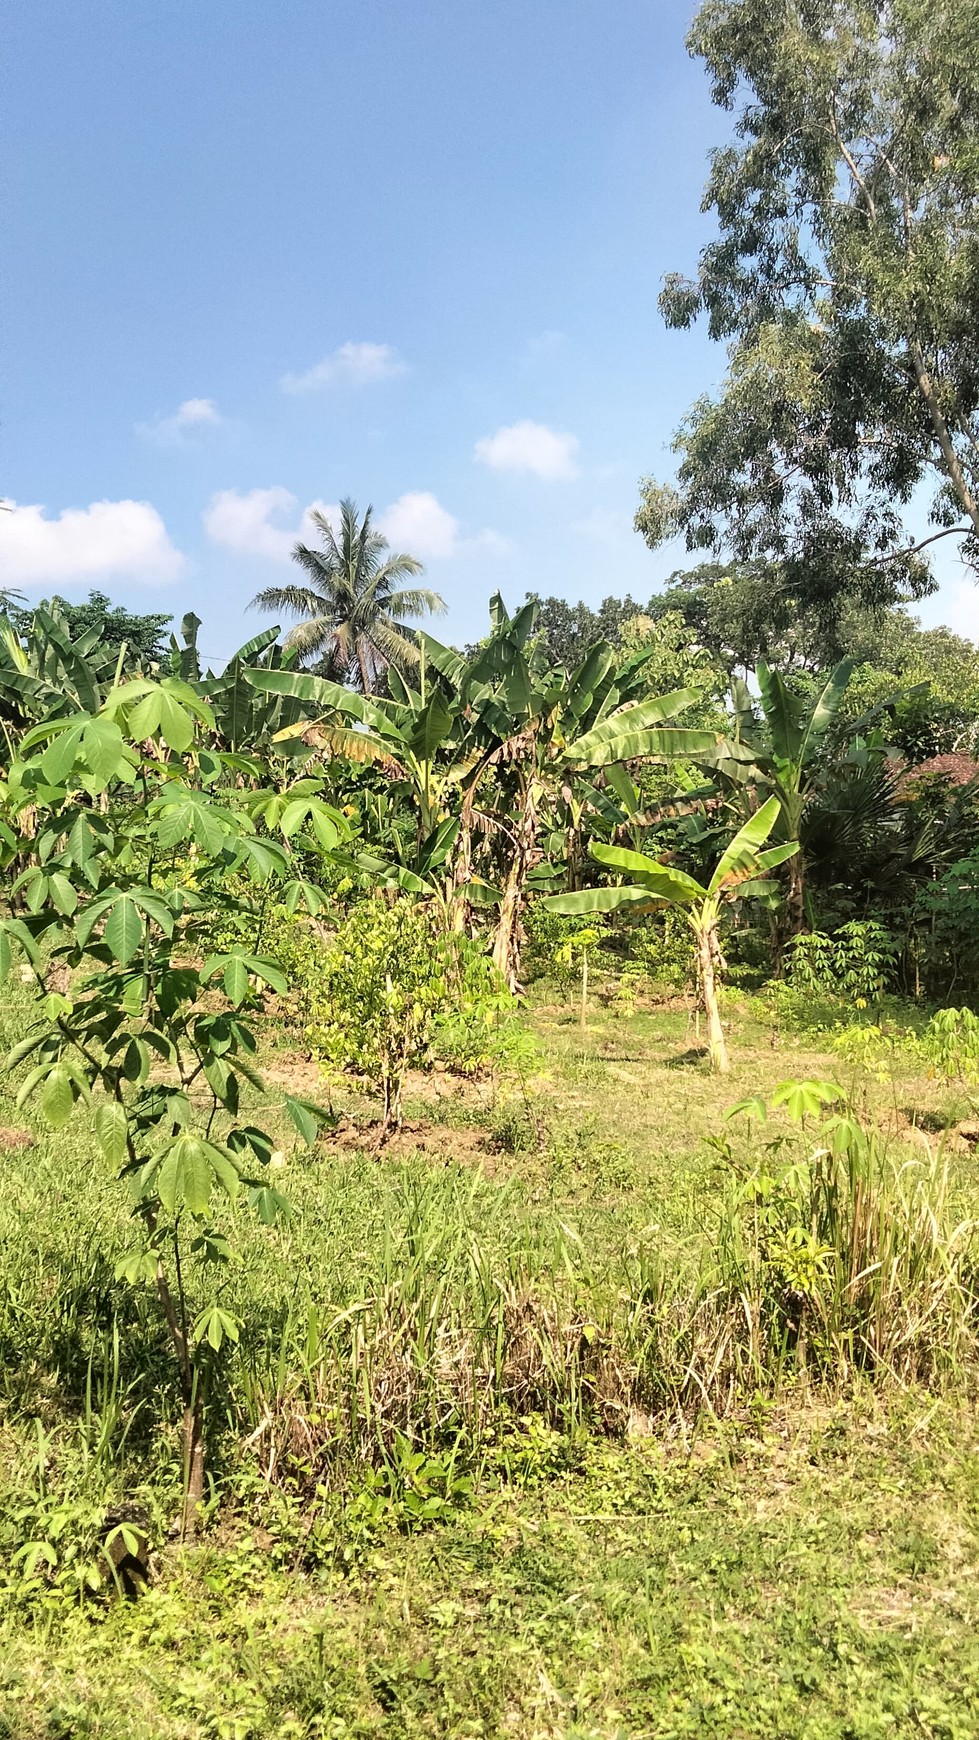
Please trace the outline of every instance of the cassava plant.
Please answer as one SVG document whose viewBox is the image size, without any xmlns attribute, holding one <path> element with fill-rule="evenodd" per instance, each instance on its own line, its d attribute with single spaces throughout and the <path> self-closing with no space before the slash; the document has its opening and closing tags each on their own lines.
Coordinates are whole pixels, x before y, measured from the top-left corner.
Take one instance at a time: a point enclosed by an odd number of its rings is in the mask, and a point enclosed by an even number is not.
<svg viewBox="0 0 979 1740">
<path fill-rule="evenodd" d="M 210 709 L 186 682 L 171 677 L 160 682 L 132 681 L 111 687 L 98 710 L 49 719 L 26 733 L 1 790 L 8 862 L 27 865 L 12 884 L 10 909 L 0 924 L 0 978 L 10 973 L 14 949 L 27 958 L 37 983 L 37 1019 L 5 1061 L 8 1071 L 29 1065 L 17 1095 L 57 1131 L 78 1115 L 87 1116 L 104 1165 L 128 1184 L 139 1238 L 116 1262 L 116 1279 L 154 1287 L 173 1350 L 181 1409 L 185 1492 L 182 1532 L 191 1537 L 204 1490 L 206 1387 L 215 1355 L 239 1336 L 239 1324 L 221 1302 L 220 1274 L 228 1257 L 233 1203 L 244 1202 L 268 1225 L 287 1213 L 287 1205 L 264 1176 L 276 1140 L 243 1112 L 244 1092 L 263 1090 L 255 1065 L 254 1018 L 267 991 L 287 989 L 281 967 L 237 942 L 219 954 L 200 950 L 201 939 L 217 908 L 231 919 L 242 904 L 240 870 L 256 885 L 276 878 L 284 900 L 318 907 L 317 888 L 293 874 L 293 847 L 308 829 L 337 838 L 340 820 L 307 788 L 293 807 L 275 809 L 276 838 L 220 791 L 223 758 L 200 746 L 214 728 Z M 303 1140 L 313 1140 L 324 1114 L 308 1102 L 287 1096 L 285 1110 Z"/>
<path fill-rule="evenodd" d="M 634 880 L 631 884 L 596 888 L 551 898 L 543 903 L 548 911 L 567 914 L 612 911 L 627 905 L 656 903 L 678 910 L 690 925 L 696 946 L 700 994 L 707 1024 L 708 1044 L 712 1067 L 724 1073 L 730 1066 L 720 1013 L 718 988 L 722 970 L 719 924 L 722 907 L 732 900 L 766 890 L 766 874 L 798 850 L 794 841 L 761 850 L 778 820 L 779 799 L 772 797 L 745 823 L 723 853 L 706 887 L 687 874 L 643 854 L 600 844 L 592 845 L 592 857 L 609 868 L 628 872 Z"/>
</svg>

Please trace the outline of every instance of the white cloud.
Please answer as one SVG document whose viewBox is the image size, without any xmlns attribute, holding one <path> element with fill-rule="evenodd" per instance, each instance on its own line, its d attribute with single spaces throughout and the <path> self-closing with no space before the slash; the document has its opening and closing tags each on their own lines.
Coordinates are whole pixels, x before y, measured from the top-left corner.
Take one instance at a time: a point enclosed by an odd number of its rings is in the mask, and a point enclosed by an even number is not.
<svg viewBox="0 0 979 1740">
<path fill-rule="evenodd" d="M 317 545 L 320 535 L 309 517 L 317 509 L 339 531 L 340 505 L 316 500 L 299 513 L 298 497 L 280 485 L 243 492 L 224 490 L 213 496 L 203 514 L 204 529 L 210 540 L 238 554 L 283 563 L 287 561 L 297 540 Z M 471 537 L 462 537 L 458 520 L 428 491 L 407 492 L 376 516 L 375 523 L 394 550 L 404 550 L 426 561 L 481 551 L 502 555 L 510 553 L 509 541 L 488 528 Z"/>
<path fill-rule="evenodd" d="M 83 509 L 64 509 L 56 519 L 45 518 L 43 506 L 10 504 L 10 511 L 0 512 L 0 568 L 6 585 L 17 587 L 68 586 L 114 576 L 148 582 L 175 580 L 185 559 L 171 543 L 159 512 L 149 503 L 130 500 L 96 502 Z"/>
<path fill-rule="evenodd" d="M 273 522 L 287 515 L 296 516 L 297 498 L 281 485 L 241 492 L 231 489 L 220 491 L 212 497 L 203 515 L 204 529 L 210 540 L 239 554 L 280 561 L 288 560 L 300 530 L 283 527 Z"/>
<path fill-rule="evenodd" d="M 395 550 L 404 551 L 423 559 L 449 557 L 457 552 L 459 545 L 459 521 L 442 506 L 432 492 L 409 492 L 403 495 L 379 516 L 378 527 Z"/>
<path fill-rule="evenodd" d="M 405 373 L 406 366 L 391 345 L 366 342 L 347 342 L 305 372 L 285 375 L 280 383 L 284 391 L 294 394 L 304 394 L 344 385 L 357 387 L 372 384 Z"/>
<path fill-rule="evenodd" d="M 475 444 L 474 457 L 494 470 L 528 472 L 546 481 L 559 481 L 573 479 L 578 473 L 576 459 L 579 443 L 575 436 L 523 419 L 510 426 L 502 427 L 491 436 L 482 438 Z"/>
<path fill-rule="evenodd" d="M 139 423 L 135 426 L 138 433 L 145 439 L 164 445 L 181 445 L 188 437 L 217 429 L 226 421 L 219 412 L 213 400 L 205 398 L 191 398 L 181 403 L 176 412 L 169 416 L 161 416 L 149 423 Z"/>
</svg>

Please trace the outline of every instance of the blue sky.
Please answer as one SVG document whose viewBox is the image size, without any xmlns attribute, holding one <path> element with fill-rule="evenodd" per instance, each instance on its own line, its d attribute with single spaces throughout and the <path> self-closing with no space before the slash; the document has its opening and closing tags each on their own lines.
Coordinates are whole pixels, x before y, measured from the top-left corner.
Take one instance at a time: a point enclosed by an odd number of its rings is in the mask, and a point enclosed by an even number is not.
<svg viewBox="0 0 979 1740">
<path fill-rule="evenodd" d="M 678 548 L 651 555 L 630 528 L 642 473 L 668 474 L 670 434 L 692 398 L 720 380 L 725 356 L 700 333 L 666 333 L 655 308 L 663 272 L 691 267 L 708 228 L 698 209 L 708 150 L 725 126 L 682 43 L 693 0 L 373 0 L 204 0 L 36 0 L 7 17 L 6 369 L 2 424 L 4 494 L 18 509 L 2 519 L 3 584 L 82 597 L 95 584 L 134 608 L 199 613 L 203 649 L 216 660 L 268 620 L 245 611 L 254 592 L 289 575 L 288 550 L 310 503 L 372 502 L 393 542 L 419 553 L 448 604 L 447 638 L 475 638 L 494 588 L 515 603 L 531 588 L 596 602 L 610 592 L 646 597 L 685 556 Z M 947 556 L 944 587 L 922 614 L 977 632 L 979 592 Z"/>
</svg>

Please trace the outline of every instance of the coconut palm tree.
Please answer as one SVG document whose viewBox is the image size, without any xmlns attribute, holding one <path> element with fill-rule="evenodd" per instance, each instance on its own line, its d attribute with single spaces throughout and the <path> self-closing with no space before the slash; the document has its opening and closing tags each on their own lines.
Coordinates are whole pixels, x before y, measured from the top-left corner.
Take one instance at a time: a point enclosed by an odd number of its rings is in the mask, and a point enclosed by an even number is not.
<svg viewBox="0 0 979 1740">
<path fill-rule="evenodd" d="M 338 531 L 321 511 L 314 510 L 310 517 L 321 537 L 322 549 L 312 549 L 297 541 L 292 556 L 308 578 L 308 583 L 265 588 L 252 601 L 252 606 L 271 612 L 289 612 L 302 619 L 285 636 L 285 649 L 295 648 L 302 666 L 319 659 L 327 664 L 330 673 L 345 677 L 353 671 L 366 695 L 373 692 L 379 676 L 390 663 L 400 667 L 417 663 L 418 651 L 405 629 L 405 619 L 444 612 L 446 605 L 439 594 L 427 588 L 404 586 L 400 582 L 423 572 L 423 565 L 407 552 L 390 554 L 387 540 L 373 527 L 370 505 L 360 520 L 356 505 L 349 498 L 342 501 Z"/>
</svg>

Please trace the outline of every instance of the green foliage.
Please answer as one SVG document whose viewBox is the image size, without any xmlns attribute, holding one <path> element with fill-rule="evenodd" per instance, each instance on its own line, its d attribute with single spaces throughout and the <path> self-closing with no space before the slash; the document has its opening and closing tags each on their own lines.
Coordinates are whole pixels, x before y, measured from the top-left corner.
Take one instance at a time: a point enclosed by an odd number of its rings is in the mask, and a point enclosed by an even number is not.
<svg viewBox="0 0 979 1740">
<path fill-rule="evenodd" d="M 235 941 L 223 952 L 199 954 L 214 908 L 240 920 L 246 908 L 233 892 L 235 879 L 293 886 L 288 829 L 280 842 L 260 836 L 245 811 L 224 801 L 214 786 L 221 760 L 200 751 L 197 737 L 213 723 L 208 706 L 179 678 L 156 683 L 139 678 L 111 688 L 99 713 L 76 711 L 26 732 L 4 790 L 8 864 L 24 864 L 10 891 L 27 906 L 0 922 L 0 968 L 9 976 L 13 950 L 26 959 L 37 980 L 36 1017 L 6 1060 L 7 1071 L 28 1066 L 17 1091 L 17 1106 L 34 1105 L 50 1128 L 61 1131 L 84 1107 L 106 1165 L 127 1182 L 140 1237 L 116 1263 L 116 1278 L 155 1286 L 177 1364 L 185 1411 L 185 1460 L 188 1476 L 188 1529 L 202 1495 L 201 1410 L 209 1360 L 240 1333 L 235 1319 L 213 1295 L 190 1326 L 183 1280 L 189 1260 L 220 1270 L 228 1255 L 222 1220 L 236 1201 L 247 1202 L 268 1225 L 288 1208 L 262 1175 L 274 1142 L 242 1114 L 245 1094 L 263 1086 L 255 1067 L 254 1018 L 268 989 L 284 992 L 287 982 L 277 963 Z M 305 1110 L 293 1118 L 308 1141 L 310 1116 Z M 194 856 L 192 878 L 182 872 L 189 843 Z M 50 975 L 62 974 L 65 990 L 48 990 Z M 209 1108 L 204 1129 L 199 1121 L 202 1100 Z"/>
<path fill-rule="evenodd" d="M 729 376 L 719 397 L 698 400 L 678 434 L 679 488 L 648 483 L 636 522 L 653 546 L 682 531 L 691 550 L 729 548 L 737 560 L 776 558 L 786 590 L 832 622 L 851 599 L 878 605 L 933 589 L 922 546 L 951 534 L 973 550 L 979 530 L 979 394 L 971 338 L 976 266 L 970 223 L 978 189 L 979 99 L 973 48 L 979 16 L 974 5 L 935 0 L 855 8 L 849 0 L 802 8 L 793 0 L 705 0 L 687 40 L 707 66 L 715 102 L 733 114 L 732 139 L 713 153 L 704 204 L 718 216 L 719 234 L 703 248 L 695 279 L 669 276 L 660 303 L 668 324 L 686 328 L 703 312 L 713 338 L 730 341 Z M 916 539 L 905 522 L 904 507 L 924 484 L 931 485 L 930 534 Z"/>
<path fill-rule="evenodd" d="M 162 613 L 138 614 L 112 603 L 106 594 L 98 590 L 91 590 L 86 601 L 74 603 L 57 595 L 34 608 L 16 609 L 7 613 L 20 636 L 31 636 L 37 610 L 54 615 L 63 626 L 68 640 L 75 642 L 93 633 L 100 648 L 115 660 L 124 649 L 124 669 L 128 672 L 147 672 L 150 667 L 161 664 L 165 658 L 164 635 L 172 616 Z"/>
<path fill-rule="evenodd" d="M 917 911 L 924 923 L 927 970 L 930 988 L 947 998 L 956 989 L 974 1001 L 979 1001 L 979 850 L 942 869 L 936 877 L 920 888 L 916 901 Z"/>
<path fill-rule="evenodd" d="M 973 1086 L 979 1081 L 979 1017 L 970 1008 L 946 1008 L 936 1012 L 922 1036 L 923 1049 L 935 1067 L 945 1079 Z"/>
<path fill-rule="evenodd" d="M 853 921 L 841 926 L 832 936 L 817 932 L 804 933 L 791 940 L 787 975 L 789 984 L 796 990 L 832 995 L 859 1009 L 876 1006 L 891 985 L 898 948 L 896 940 L 885 927 L 873 920 Z"/>
<path fill-rule="evenodd" d="M 408 1069 L 431 1061 L 441 1024 L 445 1023 L 446 1046 L 471 1065 L 487 1056 L 489 1024 L 512 1003 L 486 956 L 463 935 L 445 932 L 431 911 L 407 899 L 372 899 L 355 906 L 323 952 L 317 984 L 311 995 L 312 1013 L 308 1035 L 322 1058 L 340 1068 L 352 1068 L 380 1085 L 383 1104 L 383 1126 L 400 1125 L 404 1084 Z M 459 1027 L 461 1021 L 476 1032 L 467 1045 Z"/>
</svg>

